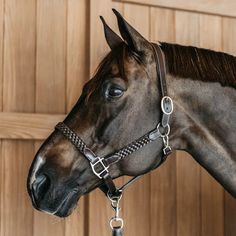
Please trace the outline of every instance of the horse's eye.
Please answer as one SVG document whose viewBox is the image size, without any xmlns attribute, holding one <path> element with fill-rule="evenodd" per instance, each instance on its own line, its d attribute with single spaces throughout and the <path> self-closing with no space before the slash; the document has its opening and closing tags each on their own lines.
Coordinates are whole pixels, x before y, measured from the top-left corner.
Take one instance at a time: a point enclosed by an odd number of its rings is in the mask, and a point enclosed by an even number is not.
<svg viewBox="0 0 236 236">
<path fill-rule="evenodd" d="M 111 99 L 116 98 L 120 98 L 123 94 L 124 93 L 123 89 L 122 89 L 119 87 L 112 85 L 110 86 L 108 86 L 105 92 L 105 94 L 106 98 Z"/>
</svg>

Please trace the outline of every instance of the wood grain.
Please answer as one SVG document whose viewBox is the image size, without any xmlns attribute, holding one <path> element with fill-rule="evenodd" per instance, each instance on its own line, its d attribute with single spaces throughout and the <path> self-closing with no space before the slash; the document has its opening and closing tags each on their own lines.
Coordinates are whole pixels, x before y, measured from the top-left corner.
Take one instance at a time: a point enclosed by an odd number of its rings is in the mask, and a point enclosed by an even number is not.
<svg viewBox="0 0 236 236">
<path fill-rule="evenodd" d="M 170 42 L 175 42 L 175 11 L 167 9 L 157 8 L 152 7 L 151 10 L 151 14 L 150 18 L 151 20 L 150 25 L 151 33 L 150 31 L 151 37 L 151 41 L 156 42 L 160 41 L 161 42 L 167 42 L 172 43 Z"/>
<path fill-rule="evenodd" d="M 46 138 L 53 130 L 55 125 L 60 121 L 64 119 L 65 115 L 39 114 L 34 113 L 6 112 L 0 112 L 0 139 L 16 139 L 41 140 Z"/>
<path fill-rule="evenodd" d="M 220 236 L 224 235 L 224 191 L 221 185 L 201 167 L 201 199 L 200 197 L 201 203 L 201 235 L 211 235 Z M 221 17 L 217 16 L 200 15 L 200 47 L 208 48 L 214 50 L 222 50 L 222 38 L 220 37 L 222 33 L 221 29 L 222 21 Z M 214 221 L 214 224 L 210 223 Z"/>
<path fill-rule="evenodd" d="M 41 113 L 45 112 L 50 113 L 65 113 L 65 97 L 66 93 L 65 89 L 66 63 L 66 4 L 65 0 L 59 0 L 41 1 L 43 0 L 37 2 L 37 47 L 36 82 L 37 86 L 36 91 L 36 111 Z"/>
<path fill-rule="evenodd" d="M 87 231 L 88 225 L 85 224 L 89 221 L 85 221 L 85 217 L 87 216 L 86 212 L 88 207 L 89 206 L 85 205 L 85 197 L 82 197 L 79 201 L 77 208 L 74 211 L 69 217 L 65 219 L 65 236 L 80 236 L 87 235 Z"/>
<path fill-rule="evenodd" d="M 37 49 L 36 80 L 36 112 L 45 113 L 52 113 L 56 114 L 65 113 L 66 105 L 66 91 L 65 87 L 66 81 L 66 40 L 67 24 L 66 26 L 67 8 L 66 1 L 62 0 L 54 0 L 46 1 L 42 0 L 37 2 L 37 44 L 36 51 Z M 45 214 L 41 213 L 35 211 L 34 218 L 34 236 L 42 236 L 40 235 L 48 236 L 50 235 L 65 236 L 65 221 Z M 38 149 L 39 143 L 36 143 L 36 150 Z"/>
<path fill-rule="evenodd" d="M 66 94 L 67 104 L 67 112 L 69 112 L 77 100 L 82 90 L 84 84 L 89 78 L 89 30 L 87 30 L 89 27 L 89 7 L 86 0 L 79 0 L 81 1 L 73 0 L 69 0 L 67 4 L 68 4 L 67 27 L 67 71 L 66 86 L 67 90 Z"/>
<path fill-rule="evenodd" d="M 26 186 L 26 182 L 27 176 L 31 161 L 31 159 L 34 155 L 34 150 L 32 142 L 20 141 L 3 141 L 2 145 L 1 160 L 1 172 L 4 181 L 1 184 L 1 191 L 3 194 L 1 200 L 1 235 L 8 236 L 16 235 L 19 236 L 28 236 L 33 235 L 33 209 L 27 193 Z"/>
<path fill-rule="evenodd" d="M 165 163 L 151 174 L 151 206 L 150 210 L 151 218 L 151 236 L 162 235 L 176 236 L 176 223 L 177 222 L 176 215 L 176 158 L 175 154 L 172 154 Z M 155 8 L 151 8 L 151 40 L 155 42 L 160 41 L 175 42 L 175 12 L 172 10 Z"/>
<path fill-rule="evenodd" d="M 6 14 L 5 21 L 5 29 L 4 52 L 4 72 L 3 95 L 4 99 L 3 106 L 4 111 L 34 111 L 34 104 L 35 82 L 34 78 L 35 72 L 35 2 L 27 0 L 6 0 L 5 10 Z M 28 12 L 27 15 L 23 13 Z"/>
<path fill-rule="evenodd" d="M 236 19 L 224 18 L 223 17 L 222 32 L 222 40 L 223 50 L 231 54 L 236 55 L 236 46 L 235 42 L 236 36 Z M 224 221 L 225 223 L 225 236 L 231 236 L 235 235 L 236 229 L 236 200 L 226 192 L 225 193 L 224 195 L 225 199 L 224 203 L 225 207 Z"/>
<path fill-rule="evenodd" d="M 3 89 L 3 112 L 34 112 L 34 103 L 35 81 L 34 82 L 35 67 L 35 1 L 23 0 L 5 0 L 5 5 L 4 18 L 5 22 L 4 31 L 4 58 Z M 30 163 L 34 153 L 33 146 L 33 142 L 16 141 L 2 140 L 2 153 L 1 157 L 2 161 L 3 182 L 1 185 L 2 189 L 1 208 L 1 235 L 11 236 L 16 235 L 23 236 L 28 235 L 32 235 L 33 216 L 32 209 L 26 188 L 26 181 Z"/>
<path fill-rule="evenodd" d="M 2 111 L 3 99 L 2 101 L 3 95 L 3 63 L 3 55 L 4 38 L 4 0 L 0 0 L 0 111 Z"/>
<path fill-rule="evenodd" d="M 136 3 L 144 5 L 149 5 L 158 7 L 162 7 L 174 9 L 184 10 L 194 12 L 199 12 L 213 14 L 229 16 L 235 17 L 236 15 L 235 8 L 236 10 L 236 2 L 233 0 L 223 0 L 219 1 L 211 0 L 197 0 L 199 1 L 191 0 L 120 0 L 121 2 Z"/>
<path fill-rule="evenodd" d="M 83 84 L 93 73 L 101 59 L 109 50 L 104 37 L 99 15 L 103 15 L 110 26 L 118 32 L 117 21 L 110 8 L 114 7 L 120 11 L 131 24 L 152 41 L 160 41 L 175 42 L 187 45 L 194 45 L 227 52 L 235 55 L 236 22 L 235 1 L 231 0 L 198 0 L 125 0 L 121 1 L 103 0 L 49 0 L 0 0 L 0 140 L 0 235 L 9 236 L 47 236 L 51 235 L 64 236 L 91 236 L 98 235 L 107 236 L 111 234 L 108 221 L 113 214 L 109 203 L 102 193 L 98 190 L 82 198 L 77 209 L 68 219 L 62 220 L 33 210 L 26 191 L 26 178 L 30 163 L 36 151 L 58 121 L 62 120 L 79 97 Z M 134 236 L 179 235 L 183 236 L 216 235 L 234 236 L 236 231 L 236 201 L 227 193 L 188 155 L 178 151 L 160 168 L 136 183 L 125 194 L 122 205 L 125 222 L 125 235 Z M 232 16 L 232 18 L 211 15 L 207 13 Z M 117 183 L 122 184 L 124 179 L 120 178 Z M 193 11 L 203 12 L 207 14 L 198 14 Z"/>
<path fill-rule="evenodd" d="M 0 0 L 0 111 L 2 111 L 3 95 L 3 59 L 4 33 L 4 0 Z M 2 143 L 0 139 L 0 206 L 2 209 L 2 198 L 3 200 L 2 186 L 4 182 L 4 169 L 2 157 Z M 2 214 L 0 214 L 0 234 L 2 231 L 2 223 L 1 225 L 2 219 Z"/>
</svg>

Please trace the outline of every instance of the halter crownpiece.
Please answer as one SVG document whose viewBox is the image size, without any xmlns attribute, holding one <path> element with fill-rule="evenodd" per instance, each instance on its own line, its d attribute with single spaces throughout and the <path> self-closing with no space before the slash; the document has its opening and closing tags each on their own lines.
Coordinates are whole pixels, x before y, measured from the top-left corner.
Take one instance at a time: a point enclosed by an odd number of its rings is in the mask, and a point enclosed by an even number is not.
<svg viewBox="0 0 236 236">
<path fill-rule="evenodd" d="M 123 227 L 123 220 L 119 216 L 119 203 L 122 193 L 122 191 L 141 176 L 136 176 L 119 188 L 116 187 L 109 172 L 109 167 L 113 164 L 118 162 L 140 149 L 150 143 L 159 138 L 162 139 L 163 145 L 163 155 L 160 162 L 158 163 L 156 167 L 160 166 L 166 159 L 167 156 L 172 152 L 171 148 L 169 144 L 169 139 L 170 127 L 169 122 L 170 116 L 173 111 L 173 103 L 172 99 L 168 95 L 167 91 L 166 78 L 166 70 L 164 54 L 159 46 L 155 44 L 151 44 L 154 51 L 155 60 L 157 64 L 156 70 L 160 83 L 160 88 L 162 97 L 161 102 L 162 119 L 155 128 L 134 141 L 115 152 L 102 157 L 97 156 L 74 131 L 69 128 L 65 123 L 61 122 L 56 125 L 55 129 L 61 132 L 77 149 L 89 162 L 93 172 L 99 179 L 103 179 L 105 185 L 107 189 L 105 191 L 109 199 L 111 200 L 112 206 L 116 213 L 115 217 L 113 217 L 110 223 L 113 230 L 113 235 L 122 235 L 121 231 Z M 113 224 L 115 220 L 116 223 L 118 221 L 122 224 L 117 227 L 116 228 Z"/>
</svg>

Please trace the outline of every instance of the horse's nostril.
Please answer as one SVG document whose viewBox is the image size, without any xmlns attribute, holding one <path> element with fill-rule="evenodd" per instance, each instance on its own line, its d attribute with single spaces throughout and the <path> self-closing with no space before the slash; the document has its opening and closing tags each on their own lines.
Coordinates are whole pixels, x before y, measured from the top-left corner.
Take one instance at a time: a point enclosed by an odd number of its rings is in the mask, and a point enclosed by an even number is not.
<svg viewBox="0 0 236 236">
<path fill-rule="evenodd" d="M 43 197 L 46 193 L 50 187 L 50 180 L 48 176 L 44 175 L 39 175 L 34 182 L 32 186 L 32 192 L 34 197 L 36 201 L 43 198 Z"/>
</svg>

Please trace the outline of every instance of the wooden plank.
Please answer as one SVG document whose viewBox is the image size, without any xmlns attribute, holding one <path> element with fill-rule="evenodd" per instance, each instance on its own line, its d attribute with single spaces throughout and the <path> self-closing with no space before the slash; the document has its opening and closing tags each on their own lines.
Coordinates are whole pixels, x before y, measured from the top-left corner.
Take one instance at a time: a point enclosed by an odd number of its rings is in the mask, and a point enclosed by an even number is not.
<svg viewBox="0 0 236 236">
<path fill-rule="evenodd" d="M 36 46 L 37 54 L 36 77 L 37 88 L 36 86 L 36 112 L 47 113 L 64 113 L 66 106 L 66 90 L 65 86 L 66 82 L 66 31 L 67 27 L 66 23 L 67 9 L 66 1 L 62 0 L 55 0 L 45 1 L 37 1 L 37 48 Z M 65 236 L 65 221 L 43 213 L 35 212 L 34 217 L 34 236 L 42 236 L 40 235 L 48 236 L 50 235 Z M 36 143 L 37 148 L 40 143 Z"/>
<path fill-rule="evenodd" d="M 200 203 L 200 166 L 190 156 L 185 153 L 181 152 L 177 152 L 177 197 L 177 235 L 179 236 L 186 235 L 197 236 L 201 235 L 201 216 L 200 209 L 201 211 Z M 184 12 L 176 12 L 175 27 L 176 25 L 176 39 L 177 43 L 188 45 L 199 45 L 199 14 Z"/>
<path fill-rule="evenodd" d="M 123 5 L 119 3 L 115 3 L 110 0 L 91 0 L 90 3 L 90 75 L 93 75 L 96 68 L 103 57 L 108 53 L 110 49 L 107 45 L 104 35 L 103 26 L 99 18 L 99 14 L 103 16 L 111 28 L 118 32 L 118 28 L 116 19 L 111 9 L 114 7 L 122 13 L 123 11 Z M 111 235 L 111 230 L 109 224 L 107 223 L 113 214 L 109 203 L 104 196 L 105 195 L 99 191 L 101 190 L 97 190 L 92 192 L 89 196 L 89 200 L 88 225 L 89 226 L 88 231 L 88 236 L 101 235 Z M 122 177 L 120 181 L 122 182 Z M 96 222 L 96 224 L 93 223 Z"/>
<path fill-rule="evenodd" d="M 3 192 L 1 203 L 1 235 L 8 236 L 16 235 L 19 236 L 29 236 L 33 235 L 32 229 L 33 223 L 33 209 L 27 193 L 26 186 L 26 181 L 29 168 L 31 163 L 31 159 L 34 155 L 34 151 L 33 147 L 32 142 L 20 141 L 5 141 L 3 142 L 1 159 L 2 165 L 1 173 L 3 182 L 1 184 L 1 192 Z"/>
<path fill-rule="evenodd" d="M 85 217 L 87 216 L 86 211 L 87 211 L 86 207 L 89 207 L 85 205 L 85 197 L 82 197 L 79 201 L 79 203 L 77 207 L 74 211 L 69 217 L 65 219 L 65 236 L 77 236 L 88 235 L 86 234 L 88 226 L 89 225 L 86 225 Z"/>
<path fill-rule="evenodd" d="M 5 23 L 6 25 L 5 30 L 4 53 L 4 74 L 3 95 L 4 99 L 3 108 L 4 111 L 34 111 L 34 99 L 35 85 L 34 86 L 35 65 L 35 1 L 21 0 L 20 1 L 14 0 L 7 0 L 5 8 L 6 13 Z M 24 13 L 28 11 L 28 15 Z"/>
<path fill-rule="evenodd" d="M 3 56 L 4 30 L 4 0 L 0 0 L 0 111 L 2 111 L 3 95 Z M 2 207 L 2 197 L 3 195 L 1 189 L 2 191 L 2 184 L 4 180 L 4 174 L 2 158 L 2 144 L 0 139 L 0 207 Z M 2 231 L 2 224 L 0 223 L 0 234 Z M 0 214 L 0 221 L 1 223 L 2 222 L 1 217 L 2 219 L 2 214 Z"/>
<path fill-rule="evenodd" d="M 2 95 L 3 91 L 3 53 L 4 37 L 4 0 L 0 0 L 0 111 L 2 111 L 2 107 L 3 99 L 2 101 L 3 93 Z"/>
<path fill-rule="evenodd" d="M 145 175 L 141 180 L 134 184 L 125 194 L 123 199 L 124 209 L 124 218 L 128 220 L 125 229 L 126 234 L 131 236 L 142 235 L 150 235 L 150 228 L 151 220 L 149 212 L 150 212 L 150 201 L 147 200 L 150 199 L 150 175 Z M 124 4 L 124 16 L 130 24 L 136 28 L 142 35 L 148 39 L 150 35 L 149 28 L 149 8 L 147 7 L 128 4 Z M 140 12 L 142 12 L 142 17 L 140 17 Z"/>
<path fill-rule="evenodd" d="M 139 32 L 145 37 L 148 39 L 150 38 L 149 25 L 149 7 L 135 5 L 129 4 L 124 4 L 124 16 L 129 23 Z M 140 17 L 140 12 L 142 15 L 142 17 Z"/>
<path fill-rule="evenodd" d="M 44 139 L 53 131 L 55 124 L 64 119 L 65 115 L 54 115 L 30 113 L 11 112 L 0 112 L 0 139 L 30 139 L 37 140 Z"/>
<path fill-rule="evenodd" d="M 6 0 L 5 2 L 4 53 L 3 101 L 3 112 L 9 111 L 34 112 L 34 92 L 35 86 L 34 82 L 35 66 L 35 1 L 23 0 Z M 1 235 L 9 236 L 14 235 L 24 236 L 32 235 L 33 215 L 33 209 L 30 205 L 30 201 L 26 189 L 26 181 L 29 167 L 33 153 L 33 142 L 13 141 L 4 140 L 2 143 L 2 170 L 3 176 L 2 180 L 1 217 Z"/>
<path fill-rule="evenodd" d="M 70 111 L 72 107 L 77 100 L 82 90 L 85 81 L 89 79 L 89 29 L 89 8 L 88 4 L 86 0 L 76 1 L 78 0 L 69 0 L 68 3 L 67 31 L 67 93 L 67 111 Z"/>
<path fill-rule="evenodd" d="M 201 171 L 201 235 L 211 235 L 220 236 L 224 235 L 224 191 L 221 185 L 211 176 L 202 168 Z M 214 50 L 221 50 L 222 44 L 222 40 L 221 36 L 222 32 L 222 21 L 221 17 L 216 16 L 200 15 L 200 46 L 206 48 Z"/>
<path fill-rule="evenodd" d="M 200 17 L 200 45 L 198 46 L 202 47 L 218 51 L 222 50 L 222 36 L 221 38 L 222 30 L 222 17 L 216 16 L 212 16 L 201 14 Z"/>
<path fill-rule="evenodd" d="M 225 199 L 224 203 L 225 209 L 224 220 L 225 236 L 234 236 L 236 231 L 236 202 L 235 198 L 232 197 L 229 193 L 225 191 L 224 198 Z"/>
<path fill-rule="evenodd" d="M 151 207 L 150 211 L 151 217 L 151 236 L 162 235 L 176 236 L 176 161 L 175 154 L 172 154 L 165 163 L 165 164 L 156 170 L 151 174 Z M 151 8 L 151 40 L 155 42 L 160 41 L 175 42 L 175 12 L 171 10 L 155 8 Z"/>
<path fill-rule="evenodd" d="M 201 205 L 200 192 L 200 168 L 198 164 L 186 153 L 181 152 L 177 152 L 177 167 L 176 171 L 177 177 L 177 192 L 176 196 L 177 200 L 177 236 L 184 235 L 198 236 L 201 235 L 201 216 L 200 209 L 201 211 L 200 203 Z"/>
<path fill-rule="evenodd" d="M 171 42 L 175 42 L 175 11 L 166 9 L 152 7 L 151 10 L 151 18 L 150 16 L 151 22 L 151 41 L 156 42 L 161 41 L 159 42 L 163 42 L 165 41 L 171 43 Z"/>
<path fill-rule="evenodd" d="M 86 0 L 76 1 L 78 0 L 69 0 L 67 4 L 68 4 L 67 22 L 67 75 L 66 82 L 67 94 L 66 101 L 67 112 L 69 112 L 74 104 L 78 99 L 82 90 L 84 82 L 89 79 L 89 29 L 89 5 Z M 66 219 L 65 224 L 65 236 L 78 235 L 85 235 L 88 227 L 85 223 L 85 217 L 88 210 L 85 206 L 85 201 L 84 197 L 79 200 L 79 205 L 72 215 Z"/>
<path fill-rule="evenodd" d="M 38 1 L 37 6 L 37 54 L 36 77 L 36 82 L 37 86 L 36 91 L 36 112 L 65 113 L 65 82 L 66 68 L 65 64 L 66 60 L 66 4 L 65 0 L 52 0 L 48 1 Z"/>
<path fill-rule="evenodd" d="M 211 0 L 197 0 L 199 1 L 191 0 L 116 0 L 119 1 L 124 2 L 135 3 L 145 5 L 175 9 L 190 11 L 195 12 L 199 12 L 213 14 L 219 15 L 230 16 L 235 17 L 236 15 L 235 8 L 236 10 L 236 2 L 233 0 L 223 0 L 219 1 Z"/>
<path fill-rule="evenodd" d="M 223 17 L 222 32 L 223 50 L 234 55 L 236 55 L 236 47 L 235 43 L 236 35 L 236 19 L 224 18 Z M 226 192 L 225 193 L 225 199 L 224 203 L 225 207 L 225 235 L 230 236 L 231 236 L 235 235 L 236 229 L 236 200 L 232 197 Z"/>
</svg>

